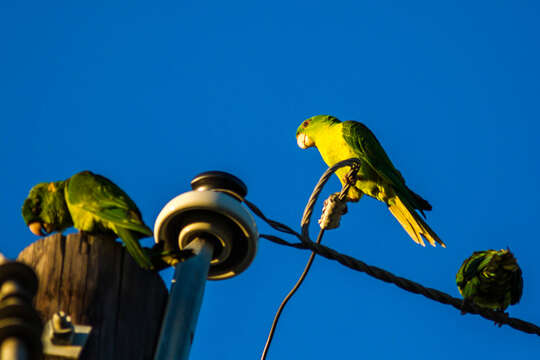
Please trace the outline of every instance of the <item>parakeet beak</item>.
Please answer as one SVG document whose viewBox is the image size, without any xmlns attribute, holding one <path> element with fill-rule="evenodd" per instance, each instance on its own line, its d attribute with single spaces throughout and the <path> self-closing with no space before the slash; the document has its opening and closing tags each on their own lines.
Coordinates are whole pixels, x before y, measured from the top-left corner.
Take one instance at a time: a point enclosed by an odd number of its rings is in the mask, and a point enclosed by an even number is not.
<svg viewBox="0 0 540 360">
<path fill-rule="evenodd" d="M 311 147 L 315 145 L 312 139 L 308 137 L 305 133 L 301 133 L 297 135 L 297 143 L 300 148 L 305 149 L 309 147 Z"/>
<path fill-rule="evenodd" d="M 39 222 L 33 222 L 29 224 L 28 227 L 31 232 L 37 236 L 43 236 L 48 235 L 43 231 L 43 227 L 41 223 Z"/>
</svg>

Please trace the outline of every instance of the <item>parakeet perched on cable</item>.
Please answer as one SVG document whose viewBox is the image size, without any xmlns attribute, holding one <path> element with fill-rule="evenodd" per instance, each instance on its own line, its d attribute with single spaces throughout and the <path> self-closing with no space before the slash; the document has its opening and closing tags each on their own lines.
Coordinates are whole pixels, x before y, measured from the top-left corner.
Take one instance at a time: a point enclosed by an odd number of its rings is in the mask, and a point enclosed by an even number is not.
<svg viewBox="0 0 540 360">
<path fill-rule="evenodd" d="M 503 249 L 498 251 L 494 250 L 479 251 L 475 252 L 468 258 L 464 261 L 456 275 L 456 282 L 459 290 L 465 301 L 473 303 L 480 307 L 487 308 L 494 310 L 503 311 L 510 305 L 518 303 L 522 295 L 523 285 L 522 273 L 513 254 L 508 250 Z"/>
<path fill-rule="evenodd" d="M 147 270 L 153 268 L 149 253 L 142 248 L 139 243 L 140 238 L 152 236 L 152 231 L 144 223 L 139 210 L 134 202 L 116 185 L 105 177 L 86 171 L 74 175 L 68 180 L 38 184 L 32 188 L 22 207 L 22 215 L 27 225 L 35 235 L 42 236 L 55 231 L 61 231 L 72 226 L 79 230 L 93 233 L 112 232 L 121 238 L 127 250 L 139 265 Z"/>
<path fill-rule="evenodd" d="M 438 243 L 445 247 L 444 243 L 426 223 L 414 209 L 418 210 L 425 216 L 423 211 L 433 209 L 428 202 L 408 188 L 402 175 L 394 166 L 373 133 L 362 123 L 354 121 L 348 121 L 342 122 L 333 116 L 325 115 L 319 115 L 307 119 L 299 126 L 296 133 L 297 143 L 300 148 L 316 147 L 327 165 L 331 166 L 346 159 L 355 158 L 361 160 L 357 182 L 348 190 L 348 201 L 358 201 L 364 193 L 387 204 L 390 211 L 414 241 L 425 247 L 423 237 L 433 246 Z M 347 182 L 347 174 L 349 170 L 347 167 L 337 170 L 336 174 L 344 186 Z"/>
</svg>

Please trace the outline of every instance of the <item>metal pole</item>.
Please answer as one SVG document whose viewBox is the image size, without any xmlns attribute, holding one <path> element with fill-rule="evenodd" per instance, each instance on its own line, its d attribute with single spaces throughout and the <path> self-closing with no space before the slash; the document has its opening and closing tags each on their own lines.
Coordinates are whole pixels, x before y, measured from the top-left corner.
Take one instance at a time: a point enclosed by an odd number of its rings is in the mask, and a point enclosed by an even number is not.
<svg viewBox="0 0 540 360">
<path fill-rule="evenodd" d="M 201 305 L 211 259 L 212 259 L 213 247 L 211 243 L 201 238 L 196 238 L 189 245 L 196 255 L 189 259 L 176 265 L 175 272 L 168 303 L 161 330 L 156 353 L 154 360 L 188 360 L 198 317 Z"/>
</svg>

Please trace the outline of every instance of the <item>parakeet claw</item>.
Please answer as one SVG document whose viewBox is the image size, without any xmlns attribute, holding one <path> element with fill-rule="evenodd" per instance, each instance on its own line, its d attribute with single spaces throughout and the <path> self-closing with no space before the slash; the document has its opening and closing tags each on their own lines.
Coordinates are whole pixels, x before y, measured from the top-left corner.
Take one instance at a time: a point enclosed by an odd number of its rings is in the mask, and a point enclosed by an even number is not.
<svg viewBox="0 0 540 360">
<path fill-rule="evenodd" d="M 47 235 L 54 231 L 54 229 L 53 225 L 47 223 L 43 223 L 42 225 L 44 229 L 44 231 L 46 234 Z"/>
<path fill-rule="evenodd" d="M 184 250 L 162 250 L 162 243 L 158 243 L 152 248 L 143 248 L 143 250 L 149 257 L 152 263 L 152 270 L 159 271 L 169 267 L 174 267 L 177 263 L 185 261 L 195 255 L 192 249 Z"/>
<path fill-rule="evenodd" d="M 503 310 L 499 310 L 496 312 L 498 312 L 503 316 L 505 320 L 508 320 L 509 318 L 509 314 Z M 494 325 L 499 327 L 500 328 L 503 324 L 503 322 L 495 321 L 494 320 Z"/>
<path fill-rule="evenodd" d="M 468 310 L 469 305 L 469 302 L 465 299 L 463 299 L 461 310 L 461 315 L 464 315 L 468 313 L 467 308 Z"/>
<path fill-rule="evenodd" d="M 354 186 L 355 185 L 357 180 L 358 180 L 357 176 L 351 172 L 350 172 L 345 175 L 345 177 L 346 183 L 352 186 Z"/>
</svg>

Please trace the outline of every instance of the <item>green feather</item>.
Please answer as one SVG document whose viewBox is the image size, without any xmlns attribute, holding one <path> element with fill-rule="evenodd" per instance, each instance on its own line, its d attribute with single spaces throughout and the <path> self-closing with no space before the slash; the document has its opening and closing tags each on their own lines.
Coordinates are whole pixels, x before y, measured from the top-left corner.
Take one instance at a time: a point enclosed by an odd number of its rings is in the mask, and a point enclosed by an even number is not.
<svg viewBox="0 0 540 360">
<path fill-rule="evenodd" d="M 153 268 L 148 254 L 140 246 L 139 239 L 145 237 L 152 236 L 152 230 L 144 224 L 141 214 L 136 205 L 123 190 L 105 177 L 85 171 L 74 175 L 68 180 L 51 183 L 44 183 L 36 185 L 31 191 L 23 206 L 22 212 L 25 223 L 40 222 L 49 231 L 61 231 L 68 227 L 73 226 L 79 230 L 95 233 L 103 233 L 112 232 L 121 238 L 125 245 L 127 250 L 141 267 L 148 269 Z"/>
<path fill-rule="evenodd" d="M 66 204 L 64 196 L 65 181 L 56 181 L 58 182 L 42 183 L 38 184 L 31 189 L 29 194 L 23 203 L 22 212 L 23 218 L 27 226 L 34 222 L 41 222 L 47 224 L 49 231 L 62 231 L 67 228 L 73 226 L 72 218 Z"/>
<path fill-rule="evenodd" d="M 147 269 L 151 269 L 153 266 L 149 256 L 145 251 L 140 245 L 136 236 L 136 233 L 128 229 L 119 226 L 115 228 L 115 232 L 122 240 L 125 245 L 128 252 L 139 265 L 143 268 Z"/>
<path fill-rule="evenodd" d="M 314 146 L 318 149 L 324 161 L 331 166 L 344 159 L 355 158 L 361 160 L 357 181 L 350 189 L 347 195 L 348 201 L 358 201 L 363 193 L 387 204 L 391 212 L 415 242 L 424 245 L 423 238 L 429 241 L 434 247 L 436 243 L 446 246 L 436 234 L 414 210 L 419 210 L 422 215 L 424 210 L 431 210 L 431 205 L 425 200 L 408 188 L 402 175 L 396 168 L 373 133 L 362 123 L 351 121 L 342 122 L 333 116 L 327 115 L 318 115 L 305 120 L 298 128 L 296 134 L 299 146 L 303 148 Z M 350 171 L 346 167 L 338 170 L 336 174 L 344 186 L 347 182 L 346 174 Z"/>
<path fill-rule="evenodd" d="M 456 275 L 456 283 L 460 292 L 466 301 L 470 301 L 478 306 L 496 310 L 504 310 L 510 305 L 516 304 L 520 299 L 522 295 L 523 285 L 522 273 L 513 254 L 508 250 L 493 250 L 479 251 L 475 252 L 463 262 Z"/>
</svg>

